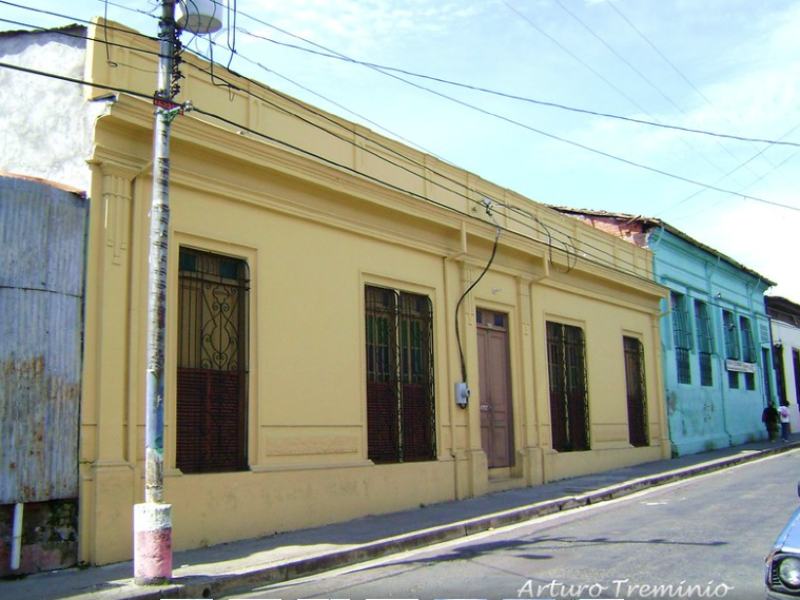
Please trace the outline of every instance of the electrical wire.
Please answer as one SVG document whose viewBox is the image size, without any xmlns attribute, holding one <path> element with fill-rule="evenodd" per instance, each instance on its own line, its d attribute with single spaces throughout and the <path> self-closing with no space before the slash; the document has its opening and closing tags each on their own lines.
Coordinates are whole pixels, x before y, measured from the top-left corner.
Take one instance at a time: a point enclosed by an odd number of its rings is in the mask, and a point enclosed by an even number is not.
<svg viewBox="0 0 800 600">
<path fill-rule="evenodd" d="M 792 158 L 797 155 L 800 151 L 796 151 L 776 165 L 772 165 L 771 169 L 762 175 L 753 180 L 740 190 L 741 191 L 748 189 L 785 164 Z M 675 209 L 706 191 L 703 189 L 699 189 L 683 198 L 679 201 L 661 210 L 656 216 L 658 216 Z M 763 155 L 771 146 L 766 146 L 729 172 L 718 179 L 716 183 L 724 179 L 728 175 L 742 167 L 748 163 Z M 789 135 L 800 128 L 800 123 L 786 131 L 782 137 Z M 712 207 L 708 207 L 697 212 L 701 212 Z"/>
<path fill-rule="evenodd" d="M 669 104 L 679 112 L 686 116 L 684 109 L 680 106 L 655 83 L 622 54 L 571 10 L 560 0 L 554 0 L 559 7 L 588 32 L 591 36 L 597 40 L 612 54 L 658 94 Z M 711 165 L 719 170 L 724 169 L 712 161 L 702 152 L 686 141 L 682 140 L 685 144 L 707 162 Z M 738 161 L 738 158 L 717 140 L 720 147 L 733 158 Z"/>
<path fill-rule="evenodd" d="M 151 99 L 151 97 L 147 95 L 137 93 L 131 90 L 127 90 L 122 88 L 113 88 L 110 86 L 96 84 L 92 84 L 87 82 L 80 82 L 72 78 L 56 76 L 56 78 L 62 79 L 68 81 L 72 81 L 76 83 L 82 83 L 85 85 L 90 85 L 104 89 L 113 89 L 136 96 Z M 650 279 L 644 278 L 633 272 L 614 266 L 608 264 L 604 262 L 599 262 L 596 264 L 601 264 L 606 267 L 608 267 L 619 272 L 639 278 L 645 281 L 651 281 Z M 437 204 L 439 204 L 426 197 L 414 193 L 408 190 L 399 189 L 405 193 L 417 196 L 422 199 Z M 519 232 L 508 230 L 510 232 L 532 241 L 541 242 L 541 240 L 536 240 Z M 524 214 L 529 215 L 526 211 L 521 211 L 516 207 L 500 203 L 507 209 L 505 210 L 511 209 Z M 48 75 L 45 73 L 38 73 L 34 70 L 21 68 L 19 69 L 30 73 Z M 548 229 L 548 237 L 551 241 L 549 243 L 549 248 L 552 260 L 552 239 Z M 574 238 L 571 238 L 568 234 L 564 234 L 566 239 L 570 240 L 574 250 Z M 563 241 L 567 256 L 568 264 L 569 266 L 569 258 L 570 252 L 566 245 Z M 470 217 L 473 215 L 456 210 L 456 212 L 464 216 Z M 219 119 L 223 117 L 209 113 L 204 113 L 207 115 Z M 341 168 L 349 168 L 345 165 L 341 165 L 336 163 L 332 163 Z M 391 187 L 391 185 L 384 181 L 376 180 L 378 182 Z M 294 148 L 297 150 L 309 154 L 309 153 L 300 148 Z M 278 140 L 273 139 L 275 142 L 286 145 L 285 143 Z M 365 174 L 355 171 L 357 173 L 368 178 L 371 178 Z M 7 66 L 11 68 L 15 68 L 15 65 L 7 65 L 3 64 L 2 66 Z M 576 252 L 575 255 L 575 259 L 577 264 L 578 257 Z M 447 207 L 446 205 L 441 205 L 441 206 L 452 210 L 451 207 Z M 242 126 L 237 124 L 232 124 L 237 127 L 242 128 Z M 547 227 L 540 220 L 539 222 L 542 226 Z M 614 256 L 608 252 L 603 252 L 610 256 Z M 586 254 L 584 252 L 584 259 L 587 260 Z M 469 200 L 476 202 L 473 198 Z M 588 260 L 588 262 L 594 262 L 596 261 Z M 142 49 L 134 48 L 138 51 Z M 323 158 L 318 156 L 316 157 L 321 159 Z M 570 265 L 568 271 L 572 268 Z M 145 37 L 149 38 L 149 36 L 141 36 Z M 102 40 L 94 40 L 98 42 Z M 530 226 L 530 223 L 525 225 Z M 415 173 L 415 175 L 420 175 Z"/>
<path fill-rule="evenodd" d="M 621 272 L 625 272 L 632 275 L 637 276 L 639 276 L 634 272 L 632 272 L 626 271 L 617 267 L 611 267 Z M 574 249 L 574 239 L 566 233 L 565 238 L 569 240 L 573 240 L 570 243 L 572 244 Z M 568 262 L 569 260 L 569 249 L 567 248 L 566 243 L 563 242 L 568 256 Z M 609 266 L 607 263 L 603 262 L 598 262 L 598 264 L 602 264 L 605 266 Z M 614 256 L 609 252 L 604 251 L 603 253 L 608 255 L 610 256 Z M 534 229 L 531 225 L 527 223 L 523 223 L 523 225 L 530 227 Z M 463 196 L 468 198 L 468 199 L 473 202 L 477 202 L 473 199 L 467 197 L 467 196 Z M 412 193 L 413 195 L 413 192 L 409 192 L 408 190 L 402 190 L 408 193 Z M 508 211 L 508 205 L 503 205 Z M 528 236 L 522 236 L 527 238 L 528 239 L 533 239 Z M 584 253 L 584 259 L 587 259 L 586 253 Z M 575 256 L 576 262 L 577 260 L 577 254 L 576 252 Z M 419 176 L 421 176 L 417 173 L 414 173 L 414 175 Z M 551 254 L 552 256 L 552 245 L 550 249 Z M 517 211 L 516 207 L 510 207 Z M 549 233 L 549 230 L 548 233 L 548 237 L 551 237 Z M 459 182 L 458 181 L 459 185 L 464 185 Z M 344 140 L 346 141 L 353 142 L 350 140 Z M 542 242 L 539 240 L 535 240 L 533 241 L 537 241 Z M 589 260 L 589 262 L 595 262 L 590 260 Z M 245 92 L 247 91 L 245 90 L 241 90 Z M 338 166 L 342 167 L 342 164 Z M 588 245 L 584 244 L 582 245 L 586 246 Z M 101 86 L 97 86 L 95 87 L 99 87 Z M 508 215 L 506 215 L 507 217 L 508 219 Z M 515 232 L 513 233 L 517 233 L 519 232 Z M 413 174 L 413 171 L 409 171 L 412 172 Z M 424 196 L 423 199 L 425 199 Z M 449 188 L 444 188 L 447 189 Z M 449 190 L 452 191 L 454 190 Z"/>
<path fill-rule="evenodd" d="M 383 73 L 405 83 L 486 115 L 491 116 L 541 135 L 627 165 L 654 173 L 680 181 L 749 200 L 792 210 L 800 210 L 799 207 L 772 201 L 752 195 L 741 193 L 679 175 L 612 154 L 575 141 L 556 135 L 496 113 L 484 109 L 405 79 L 391 73 Z M 291 35 L 330 52 L 339 53 L 282 29 L 242 12 L 242 15 L 274 28 L 286 34 Z M 26 8 L 20 5 L 1 0 L 0 3 Z M 41 11 L 49 14 L 69 18 L 49 11 Z M 29 9 L 38 13 L 40 9 Z"/>
<path fill-rule="evenodd" d="M 708 106 L 716 110 L 716 108 L 712 102 L 661 50 L 654 44 L 652 40 L 639 29 L 624 13 L 613 1 L 607 0 L 605 4 L 611 8 L 663 61 L 691 88 L 701 97 Z M 764 160 L 773 167 L 775 166 L 767 156 L 764 156 Z M 726 122 L 732 124 L 729 118 L 725 117 Z"/>
<path fill-rule="evenodd" d="M 353 141 L 320 127 L 319 125 L 301 117 L 295 113 L 288 111 L 265 98 L 227 82 L 223 79 L 223 83 L 218 85 L 229 87 L 250 95 L 287 114 L 303 120 L 308 124 L 316 127 L 336 137 L 341 140 L 352 144 Z M 410 157 L 378 141 L 371 140 L 379 146 L 402 159 L 406 160 L 443 178 L 462 188 L 463 183 L 431 168 L 427 165 L 414 160 Z M 311 109 L 290 96 L 288 96 L 264 86 L 258 82 L 250 80 L 249 81 L 285 99 L 310 112 L 327 120 L 338 127 L 342 128 L 341 124 L 334 120 L 324 113 Z M 417 177 L 422 177 L 419 173 L 409 169 L 405 166 L 393 161 L 389 161 L 383 156 L 373 152 L 366 148 L 362 149 L 387 162 L 392 165 L 400 168 Z M 63 30 L 53 32 L 62 35 L 94 41 L 100 43 L 104 43 L 104 41 L 87 35 L 82 35 L 73 33 Z M 458 195 L 475 204 L 480 202 L 466 195 L 459 190 L 443 186 L 437 182 L 432 182 L 445 190 Z M 536 231 L 536 229 L 529 224 L 514 218 L 506 214 L 506 218 L 511 221 Z M 137 48 L 132 46 L 121 44 L 117 44 L 112 42 L 111 45 L 123 47 L 135 51 L 141 51 Z M 196 66 L 191 63 L 187 63 L 207 75 L 211 75 L 210 71 Z M 495 200 L 495 202 L 503 206 L 508 210 L 510 208 L 514 209 L 515 207 Z M 602 249 L 597 249 L 602 253 L 607 255 L 613 259 L 613 254 Z M 158 53 L 144 50 L 140 50 L 144 53 L 154 55 L 158 55 Z M 594 256 L 602 264 L 604 264 L 604 259 Z M 21 25 L 32 27 L 37 27 L 37 26 L 25 23 Z M 583 243 L 586 248 L 594 247 L 589 244 Z M 45 28 L 37 28 L 42 31 L 52 31 Z M 366 140 L 370 138 L 357 134 Z M 199 55 L 202 58 L 209 60 L 205 57 Z M 552 248 L 550 254 L 552 260 Z M 566 248 L 566 243 L 562 242 Z M 585 254 L 589 257 L 589 252 Z M 348 129 L 348 133 L 352 133 Z"/>
<path fill-rule="evenodd" d="M 485 221 L 474 215 L 379 178 L 360 171 L 348 165 L 337 162 L 288 142 L 279 139 L 217 114 L 195 106 L 192 112 L 214 119 L 231 127 L 238 131 L 244 131 L 337 168 L 351 173 L 374 183 L 436 206 L 447 211 L 485 224 Z M 89 82 L 80 79 L 0 62 L 0 68 L 5 68 L 73 83 L 123 93 L 152 102 L 153 96 L 125 88 L 95 82 Z M 652 283 L 652 279 L 643 276 L 633 271 L 629 271 L 619 266 L 593 259 L 587 256 L 581 256 L 584 261 L 647 283 Z M 518 231 L 495 225 L 503 231 L 529 242 L 544 244 L 542 241 Z"/>
<path fill-rule="evenodd" d="M 634 167 L 691 184 L 750 200 L 783 207 L 792 210 L 800 210 L 800 208 L 768 200 L 755 196 L 743 194 L 686 177 L 630 160 L 554 134 L 548 132 L 521 122 L 506 116 L 484 109 L 401 77 L 390 72 L 385 72 L 376 67 L 369 67 L 390 77 L 463 106 L 549 138 Z M 258 22 L 327 51 L 342 56 L 343 54 L 302 37 L 262 20 L 253 17 L 243 12 L 242 14 Z"/>
<path fill-rule="evenodd" d="M 491 266 L 495 258 L 501 233 L 501 229 L 494 219 L 491 213 L 491 204 L 486 202 L 485 207 L 487 215 L 495 222 L 496 231 L 491 256 L 480 274 L 471 285 L 468 286 L 459 299 L 456 305 L 454 313 L 455 330 L 457 345 L 460 361 L 461 373 L 462 377 L 461 381 L 467 384 L 467 372 L 460 333 L 459 318 L 458 319 L 459 310 L 465 298 L 477 285 L 483 278 Z"/>
<path fill-rule="evenodd" d="M 677 131 L 750 143 L 761 143 L 778 146 L 800 147 L 800 142 L 796 142 L 724 133 L 631 117 L 558 103 L 491 89 L 476 85 L 456 81 L 441 77 L 415 72 L 405 69 L 356 59 L 302 47 L 298 45 L 279 41 L 262 35 L 253 33 L 240 27 L 239 31 L 253 38 L 281 46 L 318 56 L 357 65 L 389 71 L 486 94 L 536 105 L 581 114 L 617 120 L 630 123 Z"/>
<path fill-rule="evenodd" d="M 582 257 L 589 262 L 596 262 L 597 264 L 601 264 L 607 267 L 609 266 L 608 262 L 599 259 L 596 261 L 591 260 L 586 252 L 583 252 L 584 256 Z M 611 268 L 620 272 L 624 272 L 635 277 L 641 277 L 634 271 L 628 271 L 619 267 L 619 265 L 616 265 L 611 267 Z M 564 246 L 567 256 L 568 267 L 567 272 L 573 267 L 570 264 L 570 254 L 569 249 L 566 242 L 561 242 Z M 569 240 L 574 249 L 575 244 L 575 240 L 570 236 L 566 233 L 565 238 Z M 612 253 L 602 250 L 602 253 L 608 255 L 613 261 L 615 257 L 614 257 Z M 552 245 L 552 241 L 550 241 L 549 251 L 550 253 L 551 261 L 552 263 L 552 252 L 553 248 Z M 509 207 L 518 212 L 523 213 L 527 215 L 527 211 L 520 211 L 517 207 Z M 476 202 L 475 200 L 463 195 L 464 194 L 458 194 L 463 196 L 472 202 Z M 549 241 L 553 239 L 549 232 L 549 227 L 547 233 Z M 575 257 L 576 265 L 578 258 L 577 253 L 575 253 Z M 421 176 L 417 173 L 414 173 L 413 171 L 408 171 L 417 176 Z M 501 203 L 508 211 L 509 206 Z M 537 220 L 543 227 L 545 223 Z M 592 246 L 587 244 L 581 244 L 585 247 Z M 533 239 L 528 236 L 522 236 L 528 239 Z M 352 140 L 345 140 L 351 143 L 352 143 Z M 410 192 L 407 190 L 403 190 L 407 193 Z M 523 224 L 527 226 L 530 226 L 530 224 Z M 593 256 L 592 258 L 597 258 L 597 256 Z M 532 226 L 531 229 L 536 230 Z M 536 241 L 542 242 L 539 240 L 533 240 Z M 426 199 L 425 196 L 421 198 Z M 510 217 L 506 214 L 507 218 Z M 512 217 L 510 220 L 514 220 Z M 641 279 L 648 280 L 643 278 Z"/>
<path fill-rule="evenodd" d="M 568 265 L 567 272 L 574 267 L 570 264 L 570 256 L 571 254 L 567 245 L 567 241 L 574 249 L 576 240 L 568 234 L 561 234 L 565 236 L 565 241 L 560 242 L 563 244 L 567 258 Z M 585 251 L 582 252 L 584 260 L 588 260 L 590 262 L 594 262 L 608 266 L 608 262 L 600 258 L 596 255 L 592 255 Z M 600 249 L 584 242 L 577 242 L 584 248 L 591 248 L 596 249 L 610 258 L 613 263 L 616 259 L 612 253 L 604 249 Z M 476 203 L 479 202 L 462 193 L 457 190 L 453 190 L 444 186 L 440 186 L 444 189 L 457 194 L 465 198 L 471 202 Z M 508 211 L 510 208 L 529 217 L 531 216 L 526 211 L 522 211 L 515 207 L 506 204 L 500 203 Z M 531 224 L 522 222 L 513 218 L 506 214 L 507 219 L 531 228 L 533 231 L 537 231 Z M 612 268 L 614 268 L 622 272 L 626 272 L 631 275 L 638 276 L 632 264 L 631 266 L 632 270 L 630 271 L 622 269 L 618 265 Z M 549 245 L 549 250 L 551 261 L 552 263 L 552 235 L 547 227 L 547 234 L 550 246 Z M 322 113 L 315 113 L 321 115 L 340 127 L 342 126 Z M 416 176 L 421 177 L 419 174 L 406 168 L 407 171 Z M 537 217 L 536 222 L 545 228 L 546 226 Z M 401 168 L 405 168 L 403 165 L 399 165 L 391 161 L 387 161 L 392 164 Z M 401 153 L 398 153 L 398 155 L 408 160 L 411 160 L 409 158 Z M 352 140 L 339 137 L 341 139 L 352 144 Z M 283 110 L 285 110 L 273 103 L 269 103 L 274 107 Z M 577 252 L 574 254 L 576 263 L 577 264 L 578 257 Z M 310 121 L 306 120 L 307 123 L 317 126 L 317 125 Z M 457 182 L 451 179 L 451 180 L 460 186 L 462 182 Z M 296 114 L 290 112 L 286 113 L 299 117 Z M 255 96 L 263 101 L 270 102 L 257 96 Z M 376 154 L 380 158 L 386 160 L 383 156 Z M 205 73 L 208 74 L 207 70 L 199 69 Z M 386 148 L 394 153 L 393 149 L 386 147 Z M 295 100 L 290 97 L 285 97 L 291 100 Z M 597 259 L 596 261 L 591 260 L 592 258 Z M 323 128 L 322 130 L 331 133 Z M 419 165 L 425 168 L 425 165 Z M 240 90 L 246 92 L 248 90 Z M 541 240 L 538 240 L 541 244 Z"/>
<path fill-rule="evenodd" d="M 353 140 L 325 128 L 302 116 L 287 110 L 283 107 L 249 90 L 244 89 L 231 83 L 232 88 L 253 97 L 278 110 L 296 118 L 346 143 L 353 144 Z M 428 170 L 442 178 L 453 183 L 459 187 L 463 187 L 463 183 L 433 169 L 429 166 L 419 162 L 408 156 L 395 150 L 379 141 L 363 136 L 355 132 L 357 136 L 376 144 L 383 149 L 423 169 Z M 268 90 L 273 93 L 326 120 L 338 127 L 344 129 L 342 125 L 327 115 L 314 109 L 300 104 L 297 100 L 273 90 Z M 424 180 L 423 176 L 417 172 L 400 163 L 390 160 L 386 157 L 362 146 L 360 149 L 391 165 L 401 169 L 414 176 Z M 482 204 L 478 201 L 458 190 L 443 185 L 436 181 L 428 180 L 434 185 L 459 196 L 474 204 Z M 615 260 L 613 253 L 584 242 L 578 242 L 583 247 L 595 249 Z M 506 219 L 526 227 L 530 227 L 534 231 L 538 230 L 530 223 L 517 219 L 505 213 Z M 574 249 L 576 240 L 567 234 L 562 233 Z M 211 73 L 206 69 L 187 63 L 207 75 Z M 494 199 L 492 200 L 509 210 L 512 206 Z M 562 242 L 567 253 L 569 253 L 566 243 Z M 349 135 L 353 133 L 350 129 L 345 129 Z M 534 219 L 538 223 L 542 223 L 538 219 Z M 254 81 L 255 85 L 262 85 Z M 590 253 L 584 253 L 587 257 Z"/>
<path fill-rule="evenodd" d="M 240 131 L 246 131 L 264 139 L 354 174 L 378 184 L 429 203 L 453 213 L 484 223 L 486 222 L 476 216 L 401 187 L 343 164 L 334 161 L 290 143 L 253 129 L 212 112 L 206 111 L 198 107 L 193 107 L 193 112 L 218 120 Z M 0 62 L 0 68 L 7 68 L 35 75 L 42 76 L 77 84 L 123 93 L 150 101 L 154 100 L 152 96 L 130 89 L 94 82 L 89 82 L 75 78 L 41 71 L 16 65 Z M 580 258 L 588 263 L 597 265 L 651 284 L 653 280 L 615 265 L 585 255 Z M 496 229 L 495 244 L 489 266 L 491 265 L 496 253 L 496 246 L 501 230 L 528 241 L 543 244 L 541 240 L 536 239 L 517 231 L 500 226 L 492 217 Z M 464 294 L 469 292 L 477 283 L 477 279 Z M 550 241 L 547 245 L 552 254 L 553 245 Z M 537 218 L 538 222 L 545 227 L 547 226 Z M 483 274 L 489 268 L 485 266 Z M 486 208 L 485 203 L 479 203 Z M 576 265 L 578 258 L 576 253 Z"/>
</svg>

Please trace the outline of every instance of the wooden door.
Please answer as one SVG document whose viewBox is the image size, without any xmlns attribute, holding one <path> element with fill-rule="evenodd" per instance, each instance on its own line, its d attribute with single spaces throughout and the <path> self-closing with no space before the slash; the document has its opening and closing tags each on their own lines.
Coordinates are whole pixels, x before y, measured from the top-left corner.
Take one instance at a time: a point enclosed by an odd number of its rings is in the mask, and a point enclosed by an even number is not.
<svg viewBox="0 0 800 600">
<path fill-rule="evenodd" d="M 482 446 L 487 455 L 489 468 L 511 467 L 514 463 L 513 444 L 513 420 L 511 396 L 509 349 L 508 336 L 508 318 L 506 314 L 479 309 L 477 313 L 478 350 L 480 385 L 480 401 Z"/>
</svg>

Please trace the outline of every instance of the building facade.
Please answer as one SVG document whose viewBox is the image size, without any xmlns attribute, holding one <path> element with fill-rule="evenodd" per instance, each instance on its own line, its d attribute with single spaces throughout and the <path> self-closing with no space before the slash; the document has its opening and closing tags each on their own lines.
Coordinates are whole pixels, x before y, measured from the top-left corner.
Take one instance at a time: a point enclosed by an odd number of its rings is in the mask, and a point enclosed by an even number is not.
<svg viewBox="0 0 800 600">
<path fill-rule="evenodd" d="M 641 247 L 652 249 L 654 279 L 669 289 L 669 296 L 662 305 L 661 336 L 665 394 L 673 455 L 689 454 L 748 442 L 767 437 L 761 419 L 762 409 L 776 393 L 772 367 L 769 321 L 764 308 L 764 292 L 775 283 L 658 219 L 596 211 L 560 209 L 564 214 L 569 214 Z"/>
<path fill-rule="evenodd" d="M 800 404 L 800 305 L 782 297 L 772 296 L 765 296 L 766 311 L 770 319 L 776 385 L 775 390 L 778 403 L 787 403 L 789 407 L 792 431 L 796 432 L 800 431 L 800 412 L 798 408 Z"/>
<path fill-rule="evenodd" d="M 666 289 L 653 282 L 651 253 L 568 218 L 525 197 L 361 127 L 218 68 L 213 81 L 203 60 L 185 55 L 181 100 L 190 99 L 198 110 L 177 118 L 172 129 L 165 409 L 165 496 L 173 506 L 173 544 L 178 550 L 503 490 L 665 457 L 670 455 L 660 365 L 659 316 Z M 130 557 L 132 507 L 143 495 L 146 294 L 153 107 L 147 100 L 109 88 L 152 93 L 153 45 L 141 35 L 114 27 L 89 28 L 83 49 L 85 79 L 102 87 L 86 87 L 75 111 L 96 111 L 89 131 L 80 131 L 80 140 L 89 140 L 84 176 L 90 201 L 80 447 L 80 559 L 101 564 Z M 7 35 L 3 61 L 23 60 L 46 37 L 58 47 L 60 32 Z M 47 155 L 24 165 L 11 147 L 0 157 L 2 168 L 18 173 L 45 167 Z M 6 89 L 55 85 L 48 77 L 19 73 Z M 458 383 L 466 383 L 473 393 L 465 407 L 458 404 Z"/>
</svg>

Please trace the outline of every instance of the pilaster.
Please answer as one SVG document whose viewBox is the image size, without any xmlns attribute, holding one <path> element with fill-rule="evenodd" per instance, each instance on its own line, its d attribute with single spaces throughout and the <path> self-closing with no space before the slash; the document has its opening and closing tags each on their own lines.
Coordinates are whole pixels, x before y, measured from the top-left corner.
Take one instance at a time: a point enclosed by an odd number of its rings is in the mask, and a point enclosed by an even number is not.
<svg viewBox="0 0 800 600">
<path fill-rule="evenodd" d="M 537 402 L 534 381 L 534 368 L 532 322 L 532 309 L 530 292 L 532 281 L 524 277 L 517 277 L 518 312 L 520 321 L 519 350 L 521 361 L 521 386 L 522 397 L 517 405 L 521 407 L 522 429 L 522 442 L 520 446 L 520 455 L 522 462 L 522 472 L 528 486 L 542 483 L 543 479 L 538 431 Z"/>
<path fill-rule="evenodd" d="M 80 553 L 83 559 L 93 563 L 126 559 L 130 553 L 130 535 L 133 471 L 127 438 L 128 414 L 130 403 L 128 388 L 131 226 L 132 210 L 132 183 L 137 173 L 136 169 L 99 162 L 93 162 L 87 265 L 85 313 L 86 322 L 82 408 Z"/>
</svg>

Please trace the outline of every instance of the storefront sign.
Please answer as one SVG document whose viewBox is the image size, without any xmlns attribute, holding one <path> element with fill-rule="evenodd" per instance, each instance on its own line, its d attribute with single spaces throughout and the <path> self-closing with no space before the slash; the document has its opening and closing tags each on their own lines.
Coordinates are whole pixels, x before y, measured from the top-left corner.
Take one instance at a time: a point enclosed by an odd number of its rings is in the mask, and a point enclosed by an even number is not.
<svg viewBox="0 0 800 600">
<path fill-rule="evenodd" d="M 756 363 L 749 363 L 741 361 L 729 359 L 726 362 L 726 370 L 731 371 L 749 373 L 756 373 Z"/>
</svg>

